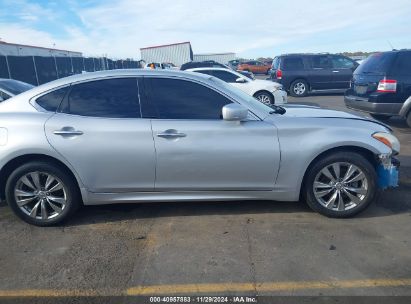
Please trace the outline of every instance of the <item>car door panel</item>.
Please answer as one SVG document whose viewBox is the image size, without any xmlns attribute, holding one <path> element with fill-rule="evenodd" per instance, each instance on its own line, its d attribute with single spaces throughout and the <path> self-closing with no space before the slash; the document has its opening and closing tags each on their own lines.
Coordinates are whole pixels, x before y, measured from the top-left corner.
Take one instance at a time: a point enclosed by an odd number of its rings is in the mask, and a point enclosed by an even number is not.
<svg viewBox="0 0 411 304">
<path fill-rule="evenodd" d="M 234 102 L 214 90 L 202 84 L 189 81 L 166 79 L 145 78 L 145 91 L 148 97 L 143 99 L 143 117 L 151 117 L 156 154 L 156 176 L 155 187 L 156 191 L 185 190 L 189 191 L 206 190 L 273 190 L 280 160 L 280 152 L 276 127 L 251 117 L 249 121 L 241 122 L 226 121 L 222 119 L 222 106 Z M 181 112 L 174 112 L 175 107 Z"/>
<path fill-rule="evenodd" d="M 276 130 L 274 126 L 261 121 L 249 121 L 240 123 L 221 120 L 212 121 L 176 120 L 159 120 L 153 119 L 152 124 L 157 160 L 155 189 L 160 191 L 169 190 L 268 190 L 273 189 L 278 170 L 280 156 Z M 186 136 L 177 138 L 164 138 L 156 136 L 167 130 L 175 130 Z"/>
<path fill-rule="evenodd" d="M 155 157 L 150 121 L 142 119 L 117 119 L 86 117 L 57 113 L 46 122 L 45 129 L 47 138 L 52 147 L 58 152 L 75 168 L 86 188 L 92 192 L 125 192 L 153 190 L 154 186 L 154 179 Z M 69 128 L 84 133 L 76 136 L 63 136 L 54 133 Z"/>
<path fill-rule="evenodd" d="M 45 132 L 48 140 L 52 147 L 66 159 L 76 170 L 86 188 L 92 192 L 121 192 L 150 191 L 154 190 L 155 166 L 155 154 L 150 119 L 141 119 L 141 112 L 139 103 L 137 78 L 113 78 L 86 82 L 72 85 L 63 100 L 60 110 L 45 123 Z"/>
<path fill-rule="evenodd" d="M 309 71 L 309 80 L 311 87 L 311 89 L 316 90 L 325 90 L 334 88 L 333 79 L 333 74 L 332 69 L 331 62 L 328 56 L 324 55 L 325 56 L 314 56 L 310 58 L 311 63 L 311 67 Z"/>
</svg>

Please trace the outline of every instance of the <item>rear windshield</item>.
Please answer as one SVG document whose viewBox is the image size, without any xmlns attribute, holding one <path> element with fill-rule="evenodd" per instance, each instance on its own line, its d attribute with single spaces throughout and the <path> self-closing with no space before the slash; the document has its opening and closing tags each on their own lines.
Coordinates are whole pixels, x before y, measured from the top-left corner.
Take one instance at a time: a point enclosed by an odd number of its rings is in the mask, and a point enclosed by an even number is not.
<svg viewBox="0 0 411 304">
<path fill-rule="evenodd" d="M 376 53 L 367 58 L 360 66 L 356 69 L 355 74 L 383 74 L 387 73 L 396 55 L 397 54 L 392 52 L 388 52 L 386 53 Z"/>
<path fill-rule="evenodd" d="M 0 87 L 5 90 L 13 94 L 14 95 L 16 95 L 28 90 L 34 87 L 33 85 L 29 84 L 20 81 L 14 80 L 10 80 L 6 79 L 0 81 Z"/>
</svg>

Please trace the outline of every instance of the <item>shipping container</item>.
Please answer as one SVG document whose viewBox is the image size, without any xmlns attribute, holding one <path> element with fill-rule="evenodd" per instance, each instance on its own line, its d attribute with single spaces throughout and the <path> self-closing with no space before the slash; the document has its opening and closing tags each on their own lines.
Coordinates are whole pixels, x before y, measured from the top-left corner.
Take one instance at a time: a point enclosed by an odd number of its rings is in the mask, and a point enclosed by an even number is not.
<svg viewBox="0 0 411 304">
<path fill-rule="evenodd" d="M 222 64 L 226 64 L 227 65 L 229 61 L 236 59 L 236 54 L 231 52 L 227 53 L 220 53 L 200 54 L 194 54 L 194 59 L 193 61 L 199 62 L 203 61 L 212 60 Z"/>
<path fill-rule="evenodd" d="M 140 49 L 141 55 L 141 59 L 147 63 L 155 62 L 164 63 L 172 63 L 177 66 L 181 66 L 182 64 L 193 60 L 193 54 L 190 42 L 184 42 L 180 43 L 176 43 L 172 44 L 149 47 L 143 48 Z"/>
</svg>

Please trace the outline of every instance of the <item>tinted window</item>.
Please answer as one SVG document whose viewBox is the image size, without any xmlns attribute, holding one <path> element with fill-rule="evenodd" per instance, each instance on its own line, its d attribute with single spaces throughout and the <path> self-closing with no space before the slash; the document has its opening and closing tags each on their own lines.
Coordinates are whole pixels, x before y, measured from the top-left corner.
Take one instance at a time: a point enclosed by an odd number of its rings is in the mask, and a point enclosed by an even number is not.
<svg viewBox="0 0 411 304">
<path fill-rule="evenodd" d="M 396 55 L 396 53 L 392 52 L 388 52 L 386 53 L 378 53 L 374 54 L 369 57 L 356 69 L 355 74 L 361 74 L 359 73 L 370 74 L 372 73 L 377 74 L 382 74 L 386 73 L 391 66 Z"/>
<path fill-rule="evenodd" d="M 332 56 L 332 60 L 333 68 L 340 69 L 350 69 L 354 67 L 354 65 L 353 61 L 352 61 L 347 58 L 336 56 Z"/>
<path fill-rule="evenodd" d="M 28 90 L 34 87 L 33 85 L 23 82 L 15 80 L 9 79 L 5 79 L 0 81 L 0 87 L 5 90 L 11 93 L 12 94 L 16 95 Z"/>
<path fill-rule="evenodd" d="M 72 86 L 67 102 L 67 107 L 64 107 L 63 112 L 78 115 L 100 117 L 123 118 L 131 118 L 140 117 L 140 111 L 138 97 L 137 78 L 122 78 L 120 79 L 113 79 L 88 82 Z"/>
<path fill-rule="evenodd" d="M 36 103 L 42 107 L 44 109 L 48 111 L 55 112 L 56 112 L 60 105 L 67 92 L 69 89 L 69 87 L 65 87 L 60 89 L 59 89 L 46 94 L 40 97 L 36 100 Z"/>
<path fill-rule="evenodd" d="M 150 80 L 151 86 L 151 94 L 150 107 L 154 108 L 155 117 L 162 119 L 222 119 L 222 107 L 227 104 L 232 103 L 226 97 L 202 85 L 188 81 L 162 78 L 153 78 Z M 144 107 L 142 111 L 146 112 Z"/>
<path fill-rule="evenodd" d="M 220 71 L 214 70 L 216 71 L 212 71 L 212 75 L 226 82 L 233 83 L 235 83 L 239 76 L 236 75 L 226 71 Z"/>
<path fill-rule="evenodd" d="M 402 52 L 398 54 L 393 72 L 394 74 L 401 75 L 411 75 L 411 52 Z"/>
<path fill-rule="evenodd" d="M 285 70 L 303 70 L 304 68 L 303 61 L 301 57 L 287 57 L 283 59 L 283 64 L 282 68 Z"/>
<path fill-rule="evenodd" d="M 315 56 L 313 57 L 312 58 L 312 62 L 313 68 L 330 68 L 331 66 L 330 60 L 329 60 L 328 56 Z"/>
<path fill-rule="evenodd" d="M 0 92 L 0 102 L 3 101 L 4 101 L 10 98 L 10 97 L 12 97 L 7 94 L 1 91 Z"/>
</svg>

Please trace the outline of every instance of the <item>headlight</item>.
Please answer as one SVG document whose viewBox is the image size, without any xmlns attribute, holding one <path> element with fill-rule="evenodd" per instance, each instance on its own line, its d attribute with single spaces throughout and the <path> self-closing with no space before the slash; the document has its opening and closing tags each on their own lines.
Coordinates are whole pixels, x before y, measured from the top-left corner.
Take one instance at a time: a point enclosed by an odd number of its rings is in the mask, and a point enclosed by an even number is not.
<svg viewBox="0 0 411 304">
<path fill-rule="evenodd" d="M 379 132 L 375 132 L 377 133 L 372 134 L 372 137 L 377 140 L 381 142 L 387 146 L 391 148 L 394 153 L 394 154 L 398 154 L 400 151 L 400 144 L 397 138 L 393 135 L 389 133 Z"/>
</svg>

